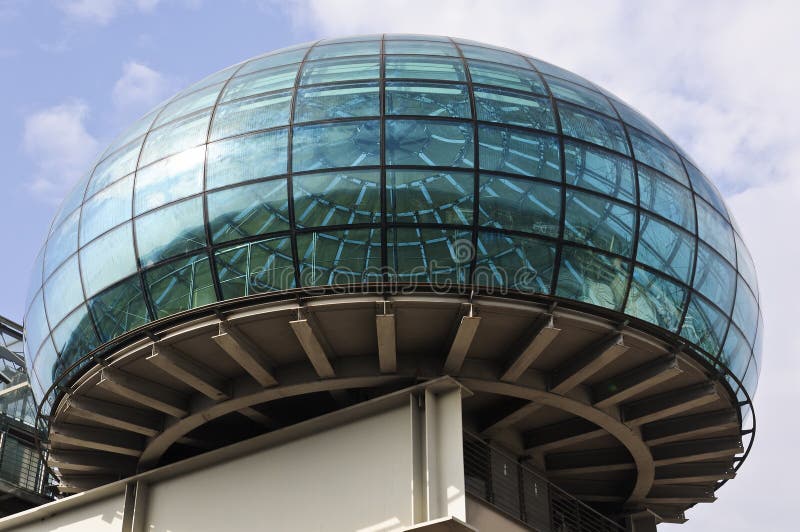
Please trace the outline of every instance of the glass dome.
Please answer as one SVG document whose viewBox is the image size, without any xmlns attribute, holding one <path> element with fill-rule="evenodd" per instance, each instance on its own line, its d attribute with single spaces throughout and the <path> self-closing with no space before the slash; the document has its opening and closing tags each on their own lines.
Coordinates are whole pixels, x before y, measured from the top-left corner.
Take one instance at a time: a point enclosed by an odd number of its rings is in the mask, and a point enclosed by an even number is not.
<svg viewBox="0 0 800 532">
<path fill-rule="evenodd" d="M 246 61 L 205 78 L 150 112 L 112 143 L 63 203 L 35 266 L 27 304 L 25 348 L 33 387 L 38 400 L 65 368 L 104 343 L 155 320 L 224 300 L 301 287 L 349 284 L 382 279 L 402 283 L 493 287 L 524 294 L 537 294 L 635 318 L 688 341 L 711 362 L 729 368 L 754 394 L 760 365 L 761 322 L 755 268 L 718 191 L 688 156 L 651 122 L 611 94 L 576 74 L 523 54 L 470 41 L 431 36 L 381 35 L 345 38 L 295 46 Z"/>
</svg>

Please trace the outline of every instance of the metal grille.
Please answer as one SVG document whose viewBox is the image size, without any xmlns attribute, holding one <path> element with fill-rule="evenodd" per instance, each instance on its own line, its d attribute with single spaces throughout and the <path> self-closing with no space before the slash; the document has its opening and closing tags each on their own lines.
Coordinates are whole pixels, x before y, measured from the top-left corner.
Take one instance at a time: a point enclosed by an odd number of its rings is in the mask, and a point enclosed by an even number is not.
<svg viewBox="0 0 800 532">
<path fill-rule="evenodd" d="M 37 451 L 32 445 L 26 443 L 5 432 L 2 436 L 2 444 L 0 448 L 0 478 L 28 491 L 41 494 L 42 490 L 41 476 L 43 472 L 42 464 Z"/>
<path fill-rule="evenodd" d="M 554 485 L 531 469 L 523 465 L 514 457 L 490 446 L 476 436 L 465 433 L 464 448 L 466 492 L 483 500 L 503 513 L 537 531 L 548 532 L 619 532 L 625 529 L 561 489 Z"/>
</svg>

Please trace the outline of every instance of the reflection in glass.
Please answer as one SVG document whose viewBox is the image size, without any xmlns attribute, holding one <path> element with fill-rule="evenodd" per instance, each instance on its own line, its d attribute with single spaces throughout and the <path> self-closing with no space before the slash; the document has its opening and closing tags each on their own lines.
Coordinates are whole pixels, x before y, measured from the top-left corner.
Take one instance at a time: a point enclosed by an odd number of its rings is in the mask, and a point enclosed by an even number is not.
<svg viewBox="0 0 800 532">
<path fill-rule="evenodd" d="M 555 123 L 549 101 L 545 98 L 517 94 L 506 91 L 482 89 L 476 88 L 474 92 L 476 101 L 476 107 L 479 120 L 522 126 L 556 132 Z"/>
<path fill-rule="evenodd" d="M 131 217 L 133 185 L 135 179 L 131 175 L 106 188 L 86 202 L 83 208 L 80 232 L 80 244 L 84 245 L 106 231 L 130 219 Z"/>
<path fill-rule="evenodd" d="M 199 110 L 213 106 L 216 101 L 224 83 L 219 83 L 175 99 L 165 106 L 152 127 L 156 128 L 177 118 L 185 116 Z"/>
<path fill-rule="evenodd" d="M 727 209 L 721 195 L 712 182 L 707 179 L 694 165 L 685 160 L 683 161 L 688 172 L 692 187 L 695 192 L 712 205 L 727 219 Z"/>
<path fill-rule="evenodd" d="M 736 275 L 734 269 L 716 253 L 704 244 L 700 243 L 698 250 L 697 269 L 694 280 L 694 288 L 703 294 L 725 312 L 730 312 L 736 288 Z"/>
<path fill-rule="evenodd" d="M 554 185 L 524 179 L 481 174 L 480 179 L 480 218 L 479 223 L 483 226 L 540 234 L 556 238 L 558 237 L 561 208 L 561 188 Z"/>
<path fill-rule="evenodd" d="M 666 222 L 643 213 L 640 218 L 639 239 L 636 260 L 685 283 L 689 283 L 693 267 L 695 248 L 695 239 L 688 233 Z"/>
<path fill-rule="evenodd" d="M 749 344 L 753 345 L 755 338 L 759 311 L 758 304 L 754 296 L 741 277 L 738 277 L 736 292 L 736 299 L 733 312 L 733 321 L 738 325 L 745 335 Z"/>
<path fill-rule="evenodd" d="M 632 162 L 629 159 L 588 145 L 570 141 L 565 141 L 565 170 L 567 183 L 590 190 L 602 193 L 620 200 L 632 203 L 636 202 L 636 189 Z"/>
<path fill-rule="evenodd" d="M 411 115 L 462 118 L 471 118 L 470 102 L 466 85 L 423 83 L 389 82 L 386 86 L 386 115 Z"/>
<path fill-rule="evenodd" d="M 307 61 L 347 56 L 370 55 L 379 54 L 381 50 L 381 41 L 352 42 L 346 42 L 342 43 L 317 45 L 311 49 L 306 58 Z"/>
<path fill-rule="evenodd" d="M 418 57 L 412 56 L 386 56 L 385 61 L 385 74 L 387 79 L 413 78 L 423 80 L 433 80 L 466 81 L 463 64 L 460 59 Z"/>
<path fill-rule="evenodd" d="M 358 229 L 354 228 L 340 231 L 302 233 L 297 236 L 298 259 L 300 271 L 301 285 L 306 286 L 337 285 L 360 283 L 380 279 L 381 247 L 380 228 L 372 228 Z"/>
<path fill-rule="evenodd" d="M 379 57 L 361 57 L 359 58 L 347 58 L 335 59 L 306 63 L 303 67 L 300 79 L 300 85 L 305 85 L 356 80 L 378 79 L 380 72 Z"/>
<path fill-rule="evenodd" d="M 139 163 L 140 168 L 160 159 L 206 142 L 211 111 L 207 111 L 181 119 L 151 131 L 145 140 Z"/>
<path fill-rule="evenodd" d="M 215 112 L 211 128 L 210 141 L 259 130 L 271 128 L 288 124 L 290 111 L 291 93 L 287 91 L 244 99 L 218 106 Z"/>
<path fill-rule="evenodd" d="M 637 267 L 634 270 L 632 282 L 625 309 L 625 313 L 656 325 L 673 332 L 677 330 L 683 311 L 686 294 L 686 290 L 680 285 L 658 275 Z"/>
<path fill-rule="evenodd" d="M 259 71 L 264 69 L 278 67 L 295 63 L 299 63 L 305 56 L 308 50 L 309 44 L 303 44 L 296 46 L 280 50 L 252 60 L 248 62 L 239 70 L 238 74 L 241 75 Z"/>
<path fill-rule="evenodd" d="M 435 166 L 472 167 L 474 156 L 473 129 L 470 124 L 419 120 L 386 120 L 386 165 L 418 165 Z"/>
<path fill-rule="evenodd" d="M 557 139 L 553 136 L 498 127 L 480 125 L 479 130 L 480 152 L 480 169 L 492 171 L 500 171 L 557 181 L 561 181 L 559 148 Z"/>
<path fill-rule="evenodd" d="M 542 95 L 548 95 L 546 91 L 539 75 L 534 71 L 501 64 L 470 60 L 469 59 L 468 64 L 472 82 L 476 84 L 483 84 L 535 93 Z"/>
<path fill-rule="evenodd" d="M 196 197 L 151 212 L 135 220 L 137 248 L 140 260 L 142 266 L 148 266 L 157 262 L 201 248 L 206 245 L 205 230 L 203 215 L 203 202 L 201 197 Z M 173 224 L 180 229 L 174 232 L 164 232 L 163 227 Z"/>
<path fill-rule="evenodd" d="M 600 93 L 569 81 L 550 76 L 544 76 L 554 97 L 571 103 L 576 104 L 607 115 L 612 117 L 616 116 L 614 110 L 611 106 L 606 98 Z"/>
<path fill-rule="evenodd" d="M 681 336 L 694 343 L 713 357 L 717 355 L 721 347 L 722 340 L 728 324 L 728 319 L 699 296 L 694 294 L 691 299 L 681 331 Z"/>
<path fill-rule="evenodd" d="M 272 291 L 289 289 L 295 286 L 295 277 L 290 240 L 287 236 L 243 244 L 235 247 L 219 250 L 214 254 L 223 298 L 228 299 Z"/>
<path fill-rule="evenodd" d="M 136 272 L 136 259 L 134 255 L 134 250 L 132 230 L 132 223 L 129 222 L 107 233 L 83 248 L 80 252 L 81 269 L 84 287 L 87 297 L 92 296 L 108 286 Z"/>
<path fill-rule="evenodd" d="M 665 176 L 638 164 L 638 172 L 640 188 L 640 202 L 641 206 L 675 223 L 684 228 L 693 232 L 695 227 L 695 212 L 691 192 Z"/>
<path fill-rule="evenodd" d="M 428 55 L 440 55 L 458 57 L 458 52 L 453 44 L 448 42 L 429 42 L 413 40 L 387 40 L 384 45 L 385 47 L 384 53 L 389 54 L 404 54 L 411 55 L 415 54 Z"/>
<path fill-rule="evenodd" d="M 386 180 L 387 194 L 387 218 L 390 222 L 403 223 L 430 223 L 454 225 L 471 225 L 473 217 L 474 177 L 471 172 L 444 172 L 409 170 L 387 170 Z"/>
<path fill-rule="evenodd" d="M 316 226 L 369 223 L 379 222 L 381 217 L 380 210 L 380 172 L 376 170 L 358 170 L 302 175 L 293 177 L 294 205 L 297 226 Z"/>
<path fill-rule="evenodd" d="M 595 251 L 565 246 L 562 251 L 556 295 L 615 310 L 621 310 L 628 280 L 628 263 L 618 258 L 607 256 Z"/>
<path fill-rule="evenodd" d="M 461 44 L 459 47 L 464 56 L 469 59 L 489 61 L 522 68 L 531 68 L 529 63 L 521 55 L 511 52 L 495 48 L 491 48 L 466 44 Z"/>
<path fill-rule="evenodd" d="M 741 379 L 744 375 L 750 357 L 751 351 L 749 344 L 737 327 L 732 325 L 728 330 L 724 345 L 720 357 L 720 361 L 723 365 L 731 370 L 734 375 Z"/>
<path fill-rule="evenodd" d="M 48 320 L 54 326 L 83 301 L 83 294 L 80 277 L 77 255 L 74 255 L 54 273 L 44 286 L 44 297 Z"/>
<path fill-rule="evenodd" d="M 397 282 L 420 283 L 432 283 L 442 287 L 467 283 L 470 263 L 473 254 L 470 239 L 470 232 L 460 229 L 395 228 L 388 231 L 388 263 L 392 280 Z"/>
<path fill-rule="evenodd" d="M 139 154 L 141 147 L 142 138 L 136 142 L 128 145 L 119 151 L 113 154 L 97 165 L 94 171 L 86 191 L 86 198 L 90 197 L 96 193 L 122 177 L 132 173 L 135 171 Z"/>
<path fill-rule="evenodd" d="M 227 86 L 221 99 L 221 103 L 239 99 L 259 94 L 286 89 L 293 87 L 297 75 L 298 65 L 292 65 L 259 72 L 253 74 L 237 76 L 231 80 Z M 244 70 L 240 73 L 244 74 Z"/>
<path fill-rule="evenodd" d="M 343 118 L 363 117 L 380 115 L 379 90 L 377 84 L 352 84 L 348 85 L 337 85 L 314 88 L 302 89 L 298 91 L 294 119 L 295 123 Z"/>
<path fill-rule="evenodd" d="M 491 232 L 481 231 L 478 237 L 478 247 L 476 269 L 473 278 L 473 284 L 494 289 L 504 287 L 526 293 L 538 293 L 549 294 L 551 285 L 556 249 L 555 244 L 537 239 Z"/>
<path fill-rule="evenodd" d="M 564 236 L 565 239 L 584 244 L 617 254 L 629 256 L 632 252 L 635 221 L 635 210 L 628 206 L 611 201 L 601 196 L 572 190 L 568 190 L 566 200 L 566 212 Z"/>
<path fill-rule="evenodd" d="M 631 154 L 628 145 L 622 125 L 617 121 L 604 116 L 579 107 L 564 103 L 560 103 L 558 107 L 563 133 L 570 136 L 606 147 L 626 155 Z"/>
<path fill-rule="evenodd" d="M 100 293 L 89 301 L 89 307 L 101 337 L 101 341 L 106 342 L 126 332 L 141 326 L 149 322 L 149 318 L 141 286 L 140 277 L 136 275 Z"/>
<path fill-rule="evenodd" d="M 48 240 L 44 257 L 44 273 L 46 279 L 63 261 L 77 250 L 78 244 L 78 230 L 80 211 L 76 211 L 52 232 Z"/>
<path fill-rule="evenodd" d="M 277 179 L 223 190 L 208 195 L 208 209 L 209 225 L 213 241 L 216 243 L 229 241 L 251 236 L 286 230 L 289 228 L 287 185 L 286 179 Z"/>
<path fill-rule="evenodd" d="M 375 120 L 303 126 L 294 128 L 292 165 L 295 172 L 331 168 L 376 165 L 380 162 L 380 123 Z"/>
<path fill-rule="evenodd" d="M 60 365 L 62 370 L 71 365 L 98 346 L 99 344 L 93 325 L 85 305 L 82 304 L 59 325 L 53 331 L 52 339 L 60 356 Z"/>
<path fill-rule="evenodd" d="M 151 303 L 158 319 L 163 317 L 211 303 L 216 301 L 207 254 L 203 253 L 198 255 L 182 259 L 145 271 L 145 277 L 151 299 Z"/>
<path fill-rule="evenodd" d="M 727 259 L 732 264 L 736 264 L 736 252 L 732 228 L 724 218 L 701 199 L 697 198 L 696 203 L 698 222 L 698 233 L 700 238 L 704 240 Z"/>
<path fill-rule="evenodd" d="M 201 192 L 203 188 L 203 166 L 205 150 L 202 146 L 165 159 L 138 171 L 136 177 L 134 202 L 135 214 L 139 214 L 166 204 Z"/>
<path fill-rule="evenodd" d="M 206 165 L 206 188 L 210 189 L 269 176 L 287 173 L 287 159 L 288 129 L 283 129 L 243 136 L 209 144 Z"/>
<path fill-rule="evenodd" d="M 662 172 L 685 186 L 689 185 L 688 178 L 683 167 L 680 159 L 675 151 L 649 137 L 631 129 L 629 132 L 636 159 Z"/>
</svg>

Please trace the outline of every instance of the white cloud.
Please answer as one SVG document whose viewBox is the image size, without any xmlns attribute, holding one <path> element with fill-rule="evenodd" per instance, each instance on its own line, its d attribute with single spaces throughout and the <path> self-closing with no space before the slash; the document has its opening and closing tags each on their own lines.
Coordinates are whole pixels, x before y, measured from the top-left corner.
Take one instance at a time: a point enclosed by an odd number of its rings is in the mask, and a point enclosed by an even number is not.
<svg viewBox="0 0 800 532">
<path fill-rule="evenodd" d="M 119 107 L 128 109 L 133 108 L 138 111 L 152 106 L 166 96 L 170 84 L 163 74 L 141 63 L 130 61 L 123 66 L 122 76 L 116 81 L 112 91 L 112 98 L 115 105 Z"/>
<path fill-rule="evenodd" d="M 48 202 L 58 203 L 66 192 L 88 168 L 98 149 L 98 140 L 87 130 L 85 122 L 89 114 L 89 107 L 83 101 L 74 101 L 40 110 L 27 117 L 24 124 L 23 145 L 26 152 L 36 165 L 36 172 L 31 185 L 33 192 Z"/>
<path fill-rule="evenodd" d="M 124 10 L 137 10 L 141 12 L 151 12 L 158 4 L 160 0 L 57 0 L 56 5 L 59 9 L 72 19 L 101 25 L 105 25 L 115 18 Z"/>
</svg>

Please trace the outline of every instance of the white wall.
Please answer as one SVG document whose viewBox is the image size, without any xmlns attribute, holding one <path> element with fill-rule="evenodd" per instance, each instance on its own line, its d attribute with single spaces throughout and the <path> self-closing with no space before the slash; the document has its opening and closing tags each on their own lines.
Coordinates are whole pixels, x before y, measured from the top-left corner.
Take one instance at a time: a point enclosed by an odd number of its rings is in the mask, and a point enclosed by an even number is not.
<svg viewBox="0 0 800 532">
<path fill-rule="evenodd" d="M 12 529 L 17 532 L 119 532 L 122 526 L 124 495 L 120 495 L 85 505 L 75 509 L 64 512 L 37 522 Z"/>
</svg>

